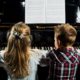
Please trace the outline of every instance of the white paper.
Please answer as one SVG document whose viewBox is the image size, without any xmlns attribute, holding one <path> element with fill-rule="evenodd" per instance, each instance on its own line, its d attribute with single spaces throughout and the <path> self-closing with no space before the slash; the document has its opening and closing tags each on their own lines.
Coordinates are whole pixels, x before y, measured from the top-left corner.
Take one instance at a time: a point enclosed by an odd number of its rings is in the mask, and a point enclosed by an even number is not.
<svg viewBox="0 0 80 80">
<path fill-rule="evenodd" d="M 39 23 L 65 23 L 65 0 L 25 0 L 25 23 L 27 23 L 31 24 L 29 23 L 33 24 L 36 23 L 34 24 Z"/>
</svg>

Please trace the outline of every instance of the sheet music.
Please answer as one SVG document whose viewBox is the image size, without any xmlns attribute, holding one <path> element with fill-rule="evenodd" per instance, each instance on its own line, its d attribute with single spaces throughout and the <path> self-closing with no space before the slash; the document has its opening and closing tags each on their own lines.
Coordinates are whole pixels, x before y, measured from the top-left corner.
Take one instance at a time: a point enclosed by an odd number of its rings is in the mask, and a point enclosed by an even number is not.
<svg viewBox="0 0 80 80">
<path fill-rule="evenodd" d="M 46 23 L 65 23 L 65 0 L 46 0 Z"/>
<path fill-rule="evenodd" d="M 26 5 L 25 6 L 25 23 L 33 24 L 36 23 L 34 24 L 39 23 L 65 23 L 65 0 L 25 0 Z"/>
<path fill-rule="evenodd" d="M 44 13 L 45 9 L 45 5 L 44 7 L 45 1 L 46 0 L 26 0 L 25 13 L 25 23 L 45 23 L 45 11 Z"/>
</svg>

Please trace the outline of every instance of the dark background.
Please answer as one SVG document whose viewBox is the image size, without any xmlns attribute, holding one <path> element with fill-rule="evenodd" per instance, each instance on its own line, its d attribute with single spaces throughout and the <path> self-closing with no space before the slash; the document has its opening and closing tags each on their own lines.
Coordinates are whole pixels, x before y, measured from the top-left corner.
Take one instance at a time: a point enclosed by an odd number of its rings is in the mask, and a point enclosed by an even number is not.
<svg viewBox="0 0 80 80">
<path fill-rule="evenodd" d="M 25 19 L 25 7 L 22 6 L 21 3 L 22 2 L 26 0 L 0 0 L 0 23 L 15 23 L 19 21 L 24 21 Z M 76 14 L 78 5 L 79 7 L 80 5 L 80 0 L 65 0 L 65 4 L 67 4 L 65 6 L 66 10 L 65 8 L 66 16 L 66 20 L 65 18 L 66 22 L 67 23 L 76 23 L 76 19 L 77 15 Z"/>
<path fill-rule="evenodd" d="M 25 9 L 22 5 L 21 2 L 25 1 L 23 0 L 0 0 L 0 23 L 9 23 L 9 24 L 18 22 L 19 21 L 24 21 Z"/>
<path fill-rule="evenodd" d="M 66 7 L 65 5 L 66 9 L 65 8 L 66 12 L 66 23 L 72 23 L 73 24 L 78 22 L 76 22 L 77 12 L 77 8 L 80 7 L 80 0 L 65 0 L 66 2 L 65 1 Z"/>
</svg>

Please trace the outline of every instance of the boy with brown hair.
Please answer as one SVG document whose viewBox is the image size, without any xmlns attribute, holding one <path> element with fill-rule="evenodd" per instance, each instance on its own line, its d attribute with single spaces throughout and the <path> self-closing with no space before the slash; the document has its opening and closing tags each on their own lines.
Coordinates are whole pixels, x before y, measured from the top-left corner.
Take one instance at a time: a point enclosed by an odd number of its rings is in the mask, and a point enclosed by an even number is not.
<svg viewBox="0 0 80 80">
<path fill-rule="evenodd" d="M 54 49 L 51 51 L 50 52 L 47 56 L 50 60 L 50 67 L 49 80 L 76 80 L 76 73 L 78 65 L 80 62 L 80 54 L 77 49 L 73 47 L 73 45 L 76 39 L 77 33 L 76 29 L 71 25 L 69 24 L 63 24 L 61 25 L 55 26 L 54 29 L 54 41 L 55 49 Z"/>
</svg>

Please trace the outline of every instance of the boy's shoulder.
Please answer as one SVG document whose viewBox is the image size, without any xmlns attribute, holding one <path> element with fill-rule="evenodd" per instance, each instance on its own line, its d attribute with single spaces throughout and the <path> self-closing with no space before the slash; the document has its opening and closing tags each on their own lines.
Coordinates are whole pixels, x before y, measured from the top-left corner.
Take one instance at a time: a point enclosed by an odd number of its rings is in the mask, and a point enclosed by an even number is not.
<svg viewBox="0 0 80 80">
<path fill-rule="evenodd" d="M 54 49 L 49 52 L 48 56 L 51 60 L 55 60 L 63 62 L 68 59 L 71 60 L 73 60 L 73 56 L 75 61 L 76 59 L 74 58 L 78 58 L 79 61 L 80 59 L 80 49 L 74 48 L 72 49 L 58 50 L 60 49 L 56 50 Z"/>
<path fill-rule="evenodd" d="M 51 49 L 47 55 L 47 57 L 48 57 L 52 60 L 54 60 L 57 54 L 57 50 L 53 49 L 52 51 Z"/>
</svg>

